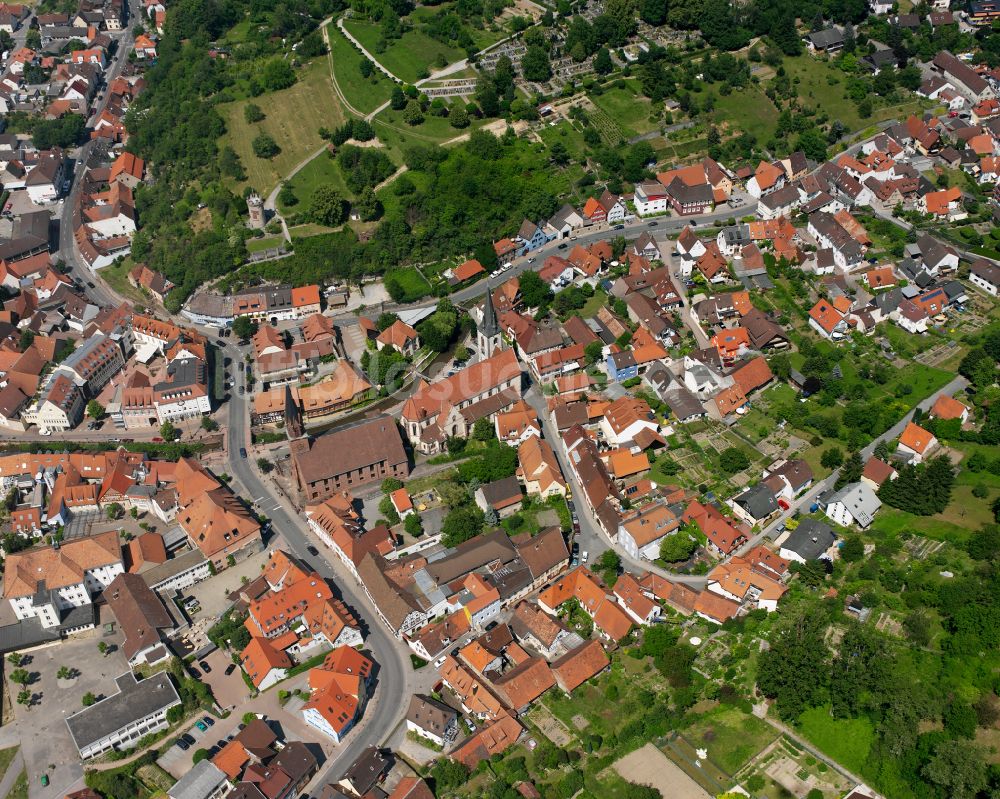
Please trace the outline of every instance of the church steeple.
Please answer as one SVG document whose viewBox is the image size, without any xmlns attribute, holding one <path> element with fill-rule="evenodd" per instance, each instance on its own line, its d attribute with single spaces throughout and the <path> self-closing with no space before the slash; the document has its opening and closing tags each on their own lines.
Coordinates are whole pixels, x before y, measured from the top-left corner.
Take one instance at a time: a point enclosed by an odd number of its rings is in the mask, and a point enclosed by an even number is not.
<svg viewBox="0 0 1000 799">
<path fill-rule="evenodd" d="M 503 347 L 503 342 L 489 286 L 487 285 L 486 289 L 482 322 L 478 325 L 477 342 L 480 360 L 485 360 Z"/>
</svg>

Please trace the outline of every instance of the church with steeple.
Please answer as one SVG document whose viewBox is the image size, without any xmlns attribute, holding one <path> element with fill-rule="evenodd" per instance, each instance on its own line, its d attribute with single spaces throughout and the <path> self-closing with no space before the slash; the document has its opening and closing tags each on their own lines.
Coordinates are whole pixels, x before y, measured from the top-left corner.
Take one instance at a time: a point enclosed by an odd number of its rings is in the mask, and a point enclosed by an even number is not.
<svg viewBox="0 0 1000 799">
<path fill-rule="evenodd" d="M 482 319 L 478 326 L 477 339 L 477 347 L 479 359 L 485 360 L 504 348 L 504 344 L 490 289 L 487 284 Z"/>
</svg>

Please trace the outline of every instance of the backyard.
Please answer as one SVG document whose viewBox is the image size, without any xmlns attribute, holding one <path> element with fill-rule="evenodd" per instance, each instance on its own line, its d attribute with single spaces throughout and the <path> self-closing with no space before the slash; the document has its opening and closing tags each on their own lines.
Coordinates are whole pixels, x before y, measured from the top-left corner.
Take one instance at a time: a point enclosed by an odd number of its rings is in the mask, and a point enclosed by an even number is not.
<svg viewBox="0 0 1000 799">
<path fill-rule="evenodd" d="M 335 158 L 326 149 L 315 157 L 283 185 L 292 191 L 296 200 L 295 205 L 288 205 L 281 201 L 283 195 L 279 194 L 278 209 L 283 214 L 300 214 L 307 210 L 314 192 L 320 186 L 331 186 L 337 190 L 344 199 L 350 201 L 354 196 L 345 183 L 342 171 Z"/>
</svg>

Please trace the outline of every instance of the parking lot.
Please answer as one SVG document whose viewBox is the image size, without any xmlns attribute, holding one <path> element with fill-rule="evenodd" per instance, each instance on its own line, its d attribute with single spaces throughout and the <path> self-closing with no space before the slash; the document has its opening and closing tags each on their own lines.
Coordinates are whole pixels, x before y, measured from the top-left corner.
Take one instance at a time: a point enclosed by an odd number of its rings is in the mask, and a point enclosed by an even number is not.
<svg viewBox="0 0 1000 799">
<path fill-rule="evenodd" d="M 179 780 L 192 767 L 194 753 L 203 748 L 209 750 L 224 738 L 223 728 L 230 724 L 233 728 L 225 733 L 235 732 L 238 721 L 216 719 L 210 716 L 215 723 L 204 731 L 197 727 L 194 720 L 182 731 L 196 741 L 186 751 L 176 744 L 170 746 L 158 760 L 158 764 Z M 200 714 L 196 720 L 200 720 L 205 714 Z"/>
<path fill-rule="evenodd" d="M 235 665 L 227 651 L 220 649 L 216 649 L 195 665 L 202 673 L 201 681 L 209 685 L 219 706 L 225 710 L 230 710 L 240 705 L 246 701 L 249 695 L 249 691 L 238 666 L 227 676 L 225 672 L 227 668 Z M 212 670 L 206 673 L 200 666 L 200 662 L 206 662 Z"/>
<path fill-rule="evenodd" d="M 35 678 L 28 687 L 34 697 L 34 704 L 29 708 L 12 702 L 20 733 L 23 758 L 33 776 L 31 787 L 33 799 L 55 799 L 64 795 L 67 789 L 82 777 L 83 773 L 78 753 L 65 722 L 66 717 L 82 709 L 82 697 L 90 691 L 97 698 L 115 691 L 114 679 L 129 670 L 120 647 L 122 636 L 118 633 L 105 637 L 99 629 L 72 637 L 55 645 L 28 652 L 23 667 Z M 57 679 L 56 674 L 63 666 L 74 670 L 74 676 L 68 680 Z M 100 640 L 116 647 L 106 656 L 100 654 L 97 645 Z M 49 788 L 41 788 L 38 778 L 43 772 L 49 776 Z M 7 689 L 16 695 L 16 687 L 8 682 Z"/>
</svg>

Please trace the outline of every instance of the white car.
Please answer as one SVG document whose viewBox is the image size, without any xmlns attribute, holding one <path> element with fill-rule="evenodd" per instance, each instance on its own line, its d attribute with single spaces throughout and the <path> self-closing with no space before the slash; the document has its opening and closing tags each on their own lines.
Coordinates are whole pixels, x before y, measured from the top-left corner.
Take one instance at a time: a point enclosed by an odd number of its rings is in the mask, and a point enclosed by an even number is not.
<svg viewBox="0 0 1000 799">
<path fill-rule="evenodd" d="M 587 563 L 589 558 L 589 552 L 585 550 L 581 552 L 581 562 L 583 563 Z"/>
<path fill-rule="evenodd" d="M 448 656 L 447 654 L 442 656 L 435 661 L 434 662 L 434 667 L 439 670 L 444 663 Z"/>
</svg>

